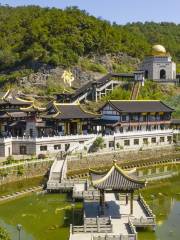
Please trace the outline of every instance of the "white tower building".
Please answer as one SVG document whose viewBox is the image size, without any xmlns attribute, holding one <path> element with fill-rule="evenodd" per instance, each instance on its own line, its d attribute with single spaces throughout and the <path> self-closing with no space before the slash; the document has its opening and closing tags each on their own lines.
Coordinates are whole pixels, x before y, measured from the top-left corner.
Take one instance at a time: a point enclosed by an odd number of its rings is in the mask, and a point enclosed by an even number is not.
<svg viewBox="0 0 180 240">
<path fill-rule="evenodd" d="M 175 64 L 172 60 L 172 58 L 169 53 L 167 53 L 165 48 L 161 45 L 155 45 L 152 47 L 152 51 L 151 55 L 146 57 L 142 63 L 140 67 L 140 70 L 143 70 L 145 74 L 145 79 L 156 80 L 172 80 L 176 79 L 176 62 Z"/>
</svg>

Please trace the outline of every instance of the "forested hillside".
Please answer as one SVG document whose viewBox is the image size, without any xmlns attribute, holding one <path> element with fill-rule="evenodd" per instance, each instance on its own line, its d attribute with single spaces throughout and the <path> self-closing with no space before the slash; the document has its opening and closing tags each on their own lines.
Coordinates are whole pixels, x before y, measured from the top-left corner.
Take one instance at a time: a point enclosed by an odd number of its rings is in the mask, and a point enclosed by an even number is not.
<svg viewBox="0 0 180 240">
<path fill-rule="evenodd" d="M 25 64 L 30 61 L 39 61 L 54 65 L 70 66 L 76 64 L 81 56 L 86 56 L 91 57 L 93 54 L 102 55 L 109 53 L 125 52 L 130 56 L 142 59 L 145 55 L 149 53 L 152 44 L 157 43 L 163 44 L 176 60 L 180 62 L 180 46 L 179 42 L 180 36 L 180 25 L 176 25 L 172 23 L 162 23 L 158 24 L 154 23 L 141 23 L 129 24 L 122 26 L 115 24 L 110 24 L 109 22 L 90 16 L 86 11 L 81 11 L 75 7 L 69 8 L 64 10 L 53 8 L 42 8 L 35 6 L 21 7 L 13 8 L 6 6 L 0 6 L 0 69 L 2 70 Z"/>
</svg>

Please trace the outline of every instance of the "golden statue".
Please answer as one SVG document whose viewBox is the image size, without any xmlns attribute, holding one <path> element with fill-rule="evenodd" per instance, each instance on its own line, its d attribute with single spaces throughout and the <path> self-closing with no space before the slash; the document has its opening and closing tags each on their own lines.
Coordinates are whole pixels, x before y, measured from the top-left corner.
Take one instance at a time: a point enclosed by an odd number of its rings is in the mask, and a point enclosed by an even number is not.
<svg viewBox="0 0 180 240">
<path fill-rule="evenodd" d="M 71 88 L 72 85 L 73 80 L 74 82 L 74 77 L 70 70 L 69 71 L 65 70 L 62 76 L 62 78 L 65 84 L 68 84 Z"/>
</svg>

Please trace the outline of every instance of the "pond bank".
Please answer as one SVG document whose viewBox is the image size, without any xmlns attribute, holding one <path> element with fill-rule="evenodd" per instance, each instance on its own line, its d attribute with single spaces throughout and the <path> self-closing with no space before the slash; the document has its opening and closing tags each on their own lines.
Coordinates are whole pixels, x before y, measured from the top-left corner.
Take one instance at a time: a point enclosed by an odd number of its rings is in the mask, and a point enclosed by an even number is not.
<svg viewBox="0 0 180 240">
<path fill-rule="evenodd" d="M 22 190 L 28 189 L 30 188 L 39 186 L 45 184 L 45 182 L 48 180 L 42 176 L 41 177 L 37 177 L 28 179 L 24 179 L 20 181 L 13 182 L 5 184 L 0 186 L 0 196 L 11 194 L 17 192 L 24 191 Z"/>
</svg>

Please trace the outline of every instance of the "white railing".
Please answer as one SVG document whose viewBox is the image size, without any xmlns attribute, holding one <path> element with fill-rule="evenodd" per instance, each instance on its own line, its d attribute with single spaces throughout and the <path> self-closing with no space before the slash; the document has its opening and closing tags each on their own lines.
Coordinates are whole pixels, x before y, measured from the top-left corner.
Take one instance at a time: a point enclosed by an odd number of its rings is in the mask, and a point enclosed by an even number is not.
<svg viewBox="0 0 180 240">
<path fill-rule="evenodd" d="M 91 142 L 92 138 L 94 141 L 96 137 L 101 136 L 105 138 L 108 137 L 123 137 L 137 135 L 145 135 L 150 134 L 148 135 L 165 134 L 172 134 L 176 131 L 172 129 L 164 129 L 166 130 L 161 130 L 143 131 L 131 131 L 120 133 L 121 132 L 115 133 L 115 132 L 111 134 L 106 133 L 105 135 L 100 134 L 102 133 L 92 134 L 86 134 L 76 135 L 58 136 L 40 137 L 33 137 L 35 138 L 29 137 L 8 137 L 0 138 L 0 141 L 5 141 L 3 142 L 10 141 L 24 141 L 39 142 L 44 141 L 67 140 L 71 141 L 72 140 L 78 140 L 76 141 L 83 140 L 89 140 L 91 144 Z M 88 143 L 87 144 L 88 146 Z"/>
<path fill-rule="evenodd" d="M 134 240 L 138 239 L 136 237 L 136 235 L 132 234 L 125 235 L 121 234 L 122 235 L 113 234 L 110 234 L 106 235 L 93 235 L 93 238 L 91 239 L 96 240 Z"/>
<path fill-rule="evenodd" d="M 173 130 L 171 129 L 167 129 L 165 130 L 161 130 L 145 131 L 132 131 L 120 133 L 115 133 L 112 135 L 107 135 L 110 136 L 116 136 L 114 137 L 121 136 L 125 136 L 140 135 L 144 135 L 151 134 L 149 135 L 153 134 L 151 135 L 164 134 L 173 134 Z M 105 137 L 107 136 L 106 134 Z"/>
<path fill-rule="evenodd" d="M 122 81 L 118 81 L 117 79 L 117 81 L 113 80 L 106 82 L 104 85 L 98 88 L 96 88 L 96 91 L 101 92 L 102 91 L 113 84 L 117 84 L 118 85 L 122 84 Z"/>
<path fill-rule="evenodd" d="M 97 136 L 97 134 L 80 134 L 82 135 L 76 134 L 78 135 L 70 135 L 64 136 L 62 135 L 58 136 L 54 136 L 38 137 L 25 137 L 27 136 L 21 137 L 6 137 L 0 138 L 1 141 L 10 141 L 8 140 L 17 141 L 41 141 L 58 140 L 68 140 L 72 139 L 73 140 L 86 139 L 84 140 L 92 138 Z"/>
<path fill-rule="evenodd" d="M 100 224 L 99 226 L 96 224 L 92 225 L 94 224 L 86 225 L 86 224 L 82 226 L 73 226 L 72 230 L 74 235 L 74 233 L 97 233 L 99 232 L 100 233 L 111 233 L 112 231 L 112 225 L 106 225 Z"/>
<path fill-rule="evenodd" d="M 137 226 L 141 226 L 154 225 L 156 224 L 156 218 L 149 206 L 145 201 L 143 197 L 140 195 L 138 199 L 139 202 L 142 208 L 146 211 L 147 215 L 147 217 L 133 218 L 130 219 L 130 221 L 133 225 Z"/>
</svg>

